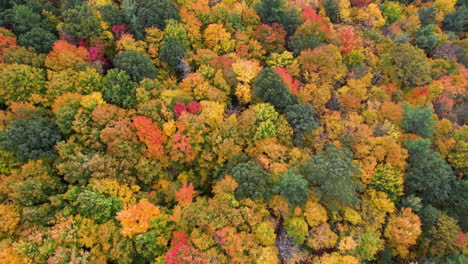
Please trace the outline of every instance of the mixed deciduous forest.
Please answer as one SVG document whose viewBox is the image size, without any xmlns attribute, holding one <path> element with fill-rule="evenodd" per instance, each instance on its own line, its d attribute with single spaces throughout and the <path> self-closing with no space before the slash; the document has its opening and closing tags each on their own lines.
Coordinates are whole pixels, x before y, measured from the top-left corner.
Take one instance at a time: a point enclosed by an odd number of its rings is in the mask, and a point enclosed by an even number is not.
<svg viewBox="0 0 468 264">
<path fill-rule="evenodd" d="M 467 99 L 468 75 L 468 1 L 462 0 L 34 0 L 0 0 L 0 264 L 164 264 L 199 263 L 285 264 L 300 263 L 335 264 L 397 263 L 410 264 L 467 264 L 468 185 L 465 175 L 468 169 L 468 108 Z"/>
</svg>

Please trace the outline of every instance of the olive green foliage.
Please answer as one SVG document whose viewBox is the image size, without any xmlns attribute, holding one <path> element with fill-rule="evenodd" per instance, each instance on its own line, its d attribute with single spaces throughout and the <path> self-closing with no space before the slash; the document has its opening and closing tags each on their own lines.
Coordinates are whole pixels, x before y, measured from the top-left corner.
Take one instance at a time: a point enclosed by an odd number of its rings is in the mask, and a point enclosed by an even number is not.
<svg viewBox="0 0 468 264">
<path fill-rule="evenodd" d="M 434 133 L 435 125 L 434 119 L 432 117 L 432 113 L 433 115 L 432 109 L 428 106 L 424 107 L 416 106 L 412 106 L 409 104 L 404 104 L 404 118 L 401 124 L 405 131 L 409 133 L 413 133 L 421 136 L 427 138 L 432 138 Z"/>
<path fill-rule="evenodd" d="M 143 38 L 143 33 L 145 28 L 152 27 L 156 27 L 162 30 L 164 30 L 166 23 L 165 21 L 169 19 L 179 20 L 180 18 L 178 9 L 174 2 L 169 0 L 124 0 L 123 3 L 124 9 L 131 23 L 133 30 L 139 39 Z"/>
<path fill-rule="evenodd" d="M 32 47 L 38 52 L 43 53 L 47 53 L 50 51 L 53 44 L 58 38 L 52 33 L 40 27 L 34 27 L 28 32 L 19 36 L 18 44 L 28 47 Z"/>
<path fill-rule="evenodd" d="M 398 44 L 391 47 L 386 54 L 381 55 L 382 64 L 384 73 L 393 81 L 398 83 L 402 87 L 408 89 L 427 84 L 431 81 L 431 69 L 427 58 L 422 50 L 407 43 L 405 44 Z"/>
<path fill-rule="evenodd" d="M 52 157 L 55 155 L 55 151 L 54 147 L 57 142 L 61 140 L 61 136 L 58 131 L 58 129 L 54 122 L 43 117 L 40 117 L 28 120 L 22 119 L 13 121 L 9 130 L 2 132 L 0 139 L 0 145 L 11 151 L 15 152 L 18 158 L 23 159 L 37 159 L 43 157 Z"/>
<path fill-rule="evenodd" d="M 105 196 L 92 190 L 91 188 L 87 187 L 82 188 L 74 186 L 65 193 L 63 197 L 65 201 L 68 201 L 70 208 L 69 214 L 78 214 L 94 219 L 98 223 L 103 223 L 115 217 L 116 213 L 122 209 L 123 205 L 121 201 L 118 197 L 114 196 Z"/>
<path fill-rule="evenodd" d="M 156 77 L 157 71 L 156 67 L 151 61 L 149 57 L 142 53 L 137 51 L 124 51 L 116 56 L 113 61 L 114 65 L 116 68 L 127 72 L 130 76 L 133 81 L 138 82 L 142 81 L 144 78 L 148 78 L 152 79 Z"/>
<path fill-rule="evenodd" d="M 320 120 L 317 116 L 316 112 L 310 105 L 302 104 L 295 104 L 286 107 L 285 114 L 287 119 L 295 134 L 295 139 L 294 143 L 297 145 L 301 144 L 303 140 L 304 134 L 310 132 L 315 129 L 320 125 Z"/>
<path fill-rule="evenodd" d="M 444 18 L 443 25 L 443 29 L 445 30 L 452 31 L 458 34 L 462 34 L 462 33 L 467 31 L 468 27 L 468 9 L 466 5 L 464 5 L 448 13 Z"/>
<path fill-rule="evenodd" d="M 417 37 L 415 40 L 415 45 L 421 49 L 422 49 L 427 53 L 431 52 L 436 46 L 438 44 L 439 40 L 438 36 L 435 33 L 435 29 L 434 25 L 427 25 L 429 26 L 422 27 L 417 30 Z"/>
<path fill-rule="evenodd" d="M 276 111 L 282 112 L 287 106 L 291 105 L 294 101 L 292 96 L 290 95 L 288 87 L 284 84 L 280 76 L 270 68 L 264 68 L 259 74 L 257 78 L 254 83 L 254 94 L 265 102 L 271 103 L 278 110 Z"/>
<path fill-rule="evenodd" d="M 265 171 L 258 165 L 254 162 L 250 161 L 246 163 L 241 163 L 236 166 L 232 170 L 232 175 L 238 184 L 238 186 L 235 192 L 237 198 L 240 199 L 250 198 L 253 199 L 268 199 L 271 193 L 270 187 L 271 185 L 271 178 L 270 174 Z"/>
<path fill-rule="evenodd" d="M 337 210 L 339 205 L 355 205 L 359 203 L 358 193 L 362 190 L 362 184 L 360 180 L 357 176 L 360 172 L 359 165 L 353 161 L 353 155 L 351 151 L 347 149 L 337 149 L 334 144 L 327 144 L 324 150 L 311 157 L 309 161 L 302 167 L 302 173 L 313 187 L 321 198 L 321 201 L 332 210 Z"/>
<path fill-rule="evenodd" d="M 306 179 L 300 174 L 291 169 L 281 175 L 280 178 L 275 187 L 276 192 L 278 192 L 285 197 L 286 201 L 293 206 L 301 206 L 306 202 L 307 198 L 308 184 Z"/>
<path fill-rule="evenodd" d="M 40 95 L 44 93 L 45 81 L 45 74 L 43 70 L 38 68 L 22 64 L 10 64 L 0 70 L 0 102 L 10 105 L 13 102 L 24 101 L 31 101 L 31 95 Z"/>
<path fill-rule="evenodd" d="M 163 42 L 160 53 L 160 57 L 162 61 L 167 63 L 171 71 L 176 72 L 179 68 L 179 66 L 185 54 L 186 50 L 185 48 L 179 40 L 175 39 L 167 39 L 169 40 Z"/>
<path fill-rule="evenodd" d="M 393 201 L 396 201 L 403 193 L 403 188 L 402 183 L 403 175 L 392 167 L 379 165 L 375 170 L 371 183 L 369 184 L 369 188 L 386 193 L 388 198 Z"/>
<path fill-rule="evenodd" d="M 406 172 L 406 180 L 405 184 L 406 188 L 405 193 L 408 195 L 414 194 L 422 198 L 424 203 L 435 204 L 440 204 L 450 199 L 450 195 L 453 189 L 456 178 L 451 168 L 446 161 L 441 158 L 439 154 L 435 153 L 431 148 L 431 141 L 426 139 L 419 139 L 414 141 L 410 140 L 405 143 L 409 153 L 408 166 Z"/>
<path fill-rule="evenodd" d="M 277 23 L 281 23 L 286 15 L 285 10 L 285 1 L 283 0 L 261 0 L 261 1 L 256 4 L 258 5 L 255 5 L 255 11 L 259 14 L 261 18 L 263 23 L 268 24 Z"/>
<path fill-rule="evenodd" d="M 103 99 L 112 104 L 114 104 L 120 107 L 129 109 L 134 107 L 136 103 L 136 85 L 131 79 L 127 72 L 117 69 L 113 69 L 108 72 L 104 82 L 105 89 L 103 95 Z"/>
<path fill-rule="evenodd" d="M 73 9 L 69 9 L 63 13 L 64 23 L 60 29 L 78 39 L 90 40 L 96 38 L 102 33 L 102 29 L 100 24 L 100 20 L 95 16 L 90 6 L 85 3 Z"/>
</svg>

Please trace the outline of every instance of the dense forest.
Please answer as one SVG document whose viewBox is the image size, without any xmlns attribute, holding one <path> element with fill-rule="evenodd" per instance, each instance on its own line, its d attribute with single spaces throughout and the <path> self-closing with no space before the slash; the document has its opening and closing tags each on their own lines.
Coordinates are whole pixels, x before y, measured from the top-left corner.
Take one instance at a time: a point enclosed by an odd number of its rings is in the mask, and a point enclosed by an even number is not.
<svg viewBox="0 0 468 264">
<path fill-rule="evenodd" d="M 296 263 L 338 264 L 376 263 L 467 264 L 468 184 L 465 175 L 468 170 L 468 68 L 468 0 L 33 0 L 0 0 L 0 264 L 108 264 L 253 263 L 257 264 Z"/>
</svg>

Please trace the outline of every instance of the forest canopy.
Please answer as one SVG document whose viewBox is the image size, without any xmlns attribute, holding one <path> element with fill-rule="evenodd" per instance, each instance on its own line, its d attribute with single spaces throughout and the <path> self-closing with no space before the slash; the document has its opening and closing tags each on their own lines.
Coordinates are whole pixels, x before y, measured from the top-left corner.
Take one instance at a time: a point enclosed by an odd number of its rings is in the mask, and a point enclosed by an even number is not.
<svg viewBox="0 0 468 264">
<path fill-rule="evenodd" d="M 270 264 L 290 263 L 345 264 L 371 263 L 396 264 L 435 263 L 467 264 L 468 158 L 467 96 L 468 80 L 468 2 L 463 0 L 69 0 L 0 0 L 0 264 L 105 264 L 158 264 L 209 263 Z"/>
</svg>

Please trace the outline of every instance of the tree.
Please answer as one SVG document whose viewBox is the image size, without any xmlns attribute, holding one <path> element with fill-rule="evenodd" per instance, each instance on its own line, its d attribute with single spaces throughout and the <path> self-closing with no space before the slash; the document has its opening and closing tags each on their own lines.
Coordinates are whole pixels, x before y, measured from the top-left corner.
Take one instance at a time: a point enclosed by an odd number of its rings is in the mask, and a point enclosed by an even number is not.
<svg viewBox="0 0 468 264">
<path fill-rule="evenodd" d="M 358 193 L 363 188 L 360 179 L 355 175 L 360 174 L 359 166 L 353 161 L 353 153 L 347 149 L 338 150 L 334 144 L 327 144 L 324 150 L 311 157 L 309 161 L 302 167 L 301 172 L 317 192 L 323 204 L 335 211 L 341 205 L 355 205 L 359 203 Z"/>
<path fill-rule="evenodd" d="M 151 27 L 156 27 L 162 30 L 164 30 L 166 23 L 165 21 L 169 19 L 180 20 L 179 11 L 177 7 L 173 1 L 167 0 L 152 0 L 132 1 L 124 0 L 123 3 L 124 8 L 133 25 L 132 26 L 138 29 L 141 28 L 143 29 Z M 134 24 L 138 23 L 138 25 Z"/>
<path fill-rule="evenodd" d="M 122 226 L 122 235 L 129 237 L 133 237 L 134 235 L 146 232 L 150 227 L 150 221 L 161 214 L 159 208 L 151 203 L 146 199 L 141 199 L 138 204 L 132 205 L 125 208 L 124 210 L 117 213 L 117 218 Z"/>
<path fill-rule="evenodd" d="M 18 44 L 22 46 L 33 47 L 37 52 L 44 53 L 48 53 L 52 48 L 53 43 L 57 40 L 57 37 L 52 33 L 40 27 L 35 27 L 26 33 L 21 35 L 18 40 Z"/>
<path fill-rule="evenodd" d="M 185 55 L 186 49 L 179 40 L 171 38 L 163 42 L 160 52 L 160 57 L 161 61 L 165 62 L 168 64 L 169 68 L 172 72 L 183 72 L 183 70 L 180 66 L 183 59 Z"/>
<path fill-rule="evenodd" d="M 255 36 L 262 44 L 265 49 L 269 52 L 280 52 L 284 51 L 285 37 L 286 33 L 281 25 L 277 23 L 275 23 L 271 26 L 264 24 L 258 26 L 255 31 Z"/>
<path fill-rule="evenodd" d="M 157 71 L 156 67 L 151 61 L 149 57 L 142 53 L 135 51 L 124 51 L 113 58 L 113 62 L 115 67 L 128 73 L 133 81 L 138 82 L 142 81 L 143 79 L 148 78 L 152 79 L 156 77 Z"/>
<path fill-rule="evenodd" d="M 232 175 L 239 187 L 235 190 L 236 198 L 240 200 L 245 198 L 258 199 L 267 199 L 270 197 L 271 193 L 270 187 L 271 183 L 271 176 L 262 168 L 254 162 L 250 161 L 246 163 L 241 163 L 236 166 L 232 169 Z"/>
<path fill-rule="evenodd" d="M 36 161 L 30 161 L 26 164 L 22 166 L 20 172 L 16 175 L 14 183 L 10 187 L 12 191 L 9 195 L 14 201 L 24 206 L 35 206 L 49 201 L 49 197 L 64 191 L 66 186 L 63 185 L 59 177 L 54 172 L 52 168 L 45 161 L 40 160 Z"/>
<path fill-rule="evenodd" d="M 88 65 L 87 61 L 87 57 L 88 53 L 86 48 L 73 45 L 64 40 L 57 40 L 53 45 L 52 50 L 47 56 L 43 65 L 55 71 L 58 71 L 66 69 L 71 69 L 82 70 Z"/>
<path fill-rule="evenodd" d="M 407 103 L 404 106 L 404 118 L 401 124 L 405 131 L 409 133 L 414 133 L 426 138 L 432 138 L 434 133 L 435 127 L 435 123 L 432 117 L 432 109 L 428 106 L 424 107 L 416 106 L 414 107 Z"/>
<path fill-rule="evenodd" d="M 284 18 L 286 14 L 285 9 L 285 4 L 284 0 L 263 0 L 259 2 L 254 6 L 256 13 L 261 17 L 263 23 L 266 24 L 281 23 L 282 23 Z"/>
<path fill-rule="evenodd" d="M 441 158 L 439 154 L 435 153 L 431 148 L 431 141 L 427 139 L 419 139 L 414 141 L 410 140 L 406 142 L 406 147 L 409 151 L 408 166 L 406 170 L 405 191 L 406 195 L 416 195 L 422 198 L 425 203 L 432 204 L 443 204 L 450 200 L 450 196 L 452 192 L 454 183 L 456 178 L 451 168 L 446 161 Z"/>
<path fill-rule="evenodd" d="M 397 200 L 399 196 L 403 195 L 403 178 L 402 174 L 390 166 L 384 166 L 380 165 L 375 169 L 373 177 L 369 185 L 369 189 L 370 188 L 386 193 L 389 199 L 393 201 Z"/>
<path fill-rule="evenodd" d="M 391 1 L 383 3 L 382 13 L 385 18 L 387 22 L 387 26 L 392 24 L 400 19 L 402 15 L 404 10 L 402 5 L 399 3 L 394 1 Z"/>
<path fill-rule="evenodd" d="M 45 75 L 42 69 L 37 68 L 22 64 L 15 64 L 17 63 L 7 65 L 0 70 L 0 102 L 9 105 L 15 102 L 21 101 L 25 102 L 28 101 L 32 103 L 38 103 L 42 102 L 42 96 L 45 92 Z"/>
<path fill-rule="evenodd" d="M 468 26 L 468 9 L 466 6 L 462 6 L 446 14 L 446 15 L 443 21 L 443 29 L 445 30 L 452 31 L 458 34 L 461 34 L 467 30 Z"/>
<path fill-rule="evenodd" d="M 421 249 L 422 253 L 426 256 L 432 256 L 436 258 L 436 259 L 440 259 L 445 256 L 455 254 L 461 253 L 462 248 L 461 245 L 457 245 L 457 235 L 462 232 L 460 227 L 457 224 L 456 220 L 448 216 L 443 212 L 438 218 L 435 224 L 431 226 L 427 234 L 424 234 L 421 244 Z"/>
<path fill-rule="evenodd" d="M 421 7 L 418 11 L 419 18 L 421 22 L 422 26 L 426 26 L 431 24 L 435 24 L 437 22 L 435 19 L 436 14 L 436 10 L 434 6 L 431 6 L 427 7 Z"/>
<path fill-rule="evenodd" d="M 21 119 L 13 121 L 9 130 L 2 133 L 0 139 L 0 145 L 16 153 L 17 157 L 21 159 L 37 159 L 43 157 L 53 157 L 55 153 L 54 147 L 57 142 L 61 140 L 61 136 L 58 131 L 58 129 L 54 122 L 42 117 L 38 117 L 30 120 Z"/>
<path fill-rule="evenodd" d="M 64 23 L 60 27 L 61 30 L 77 39 L 80 39 L 88 41 L 96 38 L 100 36 L 103 30 L 102 31 L 100 20 L 96 16 L 91 8 L 86 2 L 74 8 L 66 10 L 63 14 Z"/>
<path fill-rule="evenodd" d="M 308 184 L 306 179 L 300 174 L 296 172 L 292 169 L 291 169 L 281 175 L 279 180 L 276 185 L 275 190 L 285 197 L 288 203 L 292 206 L 301 206 L 306 202 L 307 198 Z"/>
<path fill-rule="evenodd" d="M 264 68 L 259 74 L 257 78 L 254 83 L 254 94 L 265 102 L 271 103 L 278 111 L 282 112 L 287 106 L 291 105 L 294 101 L 293 97 L 290 95 L 288 87 L 284 84 L 280 76 L 270 68 Z"/>
<path fill-rule="evenodd" d="M 402 208 L 397 214 L 393 214 L 389 219 L 384 234 L 387 239 L 392 250 L 396 255 L 400 255 L 402 258 L 406 258 L 409 253 L 409 249 L 408 248 L 412 245 L 416 244 L 417 239 L 422 232 L 421 229 L 421 224 L 420 220 L 418 216 L 412 212 L 411 208 Z"/>
<path fill-rule="evenodd" d="M 389 48 L 387 53 L 381 55 L 382 67 L 384 72 L 390 80 L 397 82 L 403 88 L 410 88 L 427 84 L 431 81 L 430 72 L 431 74 L 430 66 L 427 58 L 423 51 L 409 44 L 398 44 Z"/>
<path fill-rule="evenodd" d="M 320 124 L 320 120 L 317 116 L 316 112 L 310 105 L 306 104 L 295 104 L 286 107 L 285 112 L 286 117 L 295 134 L 295 141 L 294 141 L 296 145 L 300 145 L 302 142 L 305 134 L 317 128 Z"/>
<path fill-rule="evenodd" d="M 47 30 L 52 28 L 41 16 L 30 7 L 25 5 L 17 4 L 11 9 L 5 10 L 4 14 L 0 18 L 0 22 L 5 25 L 9 26 L 9 28 L 12 28 L 16 35 L 21 35 L 26 33 L 34 27 L 41 27 Z"/>
<path fill-rule="evenodd" d="M 417 34 L 418 35 L 414 42 L 416 46 L 423 50 L 428 54 L 435 48 L 439 41 L 438 37 L 435 33 L 435 26 L 433 25 L 430 25 L 419 28 L 416 32 Z"/>
<path fill-rule="evenodd" d="M 286 220 L 284 224 L 287 232 L 290 237 L 292 237 L 294 243 L 299 245 L 303 244 L 305 240 L 307 235 L 308 227 L 306 222 L 303 217 L 298 217 L 294 216 L 287 219 Z"/>
<path fill-rule="evenodd" d="M 133 108 L 136 104 L 136 83 L 133 82 L 127 72 L 117 69 L 111 69 L 107 74 L 104 80 L 105 89 L 103 93 L 103 99 L 110 103 L 111 103 L 123 108 L 129 109 Z"/>
</svg>

